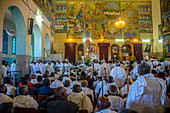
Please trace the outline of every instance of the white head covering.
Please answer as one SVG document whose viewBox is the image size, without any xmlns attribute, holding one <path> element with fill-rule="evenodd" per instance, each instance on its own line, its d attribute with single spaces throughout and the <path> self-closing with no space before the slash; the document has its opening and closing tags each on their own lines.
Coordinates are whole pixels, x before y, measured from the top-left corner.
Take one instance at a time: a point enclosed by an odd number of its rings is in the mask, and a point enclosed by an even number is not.
<svg viewBox="0 0 170 113">
<path fill-rule="evenodd" d="M 116 77 L 114 80 L 116 85 L 119 87 L 123 87 L 124 85 L 124 80 L 120 77 Z"/>
</svg>

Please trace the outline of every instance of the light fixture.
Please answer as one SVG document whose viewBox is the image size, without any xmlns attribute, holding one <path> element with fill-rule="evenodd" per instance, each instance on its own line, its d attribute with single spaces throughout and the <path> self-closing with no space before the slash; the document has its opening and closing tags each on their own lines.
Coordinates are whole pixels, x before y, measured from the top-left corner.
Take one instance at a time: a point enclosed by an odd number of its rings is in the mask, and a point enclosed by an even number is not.
<svg viewBox="0 0 170 113">
<path fill-rule="evenodd" d="M 159 43 L 162 43 L 163 41 L 163 39 L 158 40 Z"/>
<path fill-rule="evenodd" d="M 72 42 L 73 39 L 69 38 L 71 39 L 68 39 L 69 42 Z"/>
<path fill-rule="evenodd" d="M 118 20 L 115 24 L 116 27 L 121 28 L 125 27 L 125 23 L 121 18 L 120 16 L 119 18 L 119 22 Z"/>
<path fill-rule="evenodd" d="M 150 42 L 150 40 L 149 39 L 145 39 L 145 41 L 143 38 L 142 42 Z"/>
<path fill-rule="evenodd" d="M 136 42 L 140 41 L 136 38 L 135 38 L 131 41 Z"/>
<path fill-rule="evenodd" d="M 119 22 L 118 20 L 115 24 L 116 27 L 121 28 L 125 27 L 125 23 L 121 18 L 121 11 L 120 4 L 120 0 L 119 1 L 119 9 L 120 13 Z"/>
<path fill-rule="evenodd" d="M 93 39 L 89 38 L 90 42 L 92 42 L 92 40 Z"/>
<path fill-rule="evenodd" d="M 85 43 L 86 42 L 86 38 L 83 38 L 83 42 Z"/>
<path fill-rule="evenodd" d="M 115 39 L 116 42 L 124 42 L 124 39 Z"/>
<path fill-rule="evenodd" d="M 38 22 L 42 22 L 43 20 L 43 18 L 38 14 L 36 15 L 36 19 Z"/>
<path fill-rule="evenodd" d="M 13 36 L 16 32 L 16 30 L 14 28 L 13 23 L 11 23 L 10 28 L 7 28 L 6 31 L 9 36 Z M 12 12 L 11 20 L 13 20 L 12 15 L 13 17 L 13 11 L 14 7 L 12 7 L 12 11 L 11 14 Z"/>
</svg>

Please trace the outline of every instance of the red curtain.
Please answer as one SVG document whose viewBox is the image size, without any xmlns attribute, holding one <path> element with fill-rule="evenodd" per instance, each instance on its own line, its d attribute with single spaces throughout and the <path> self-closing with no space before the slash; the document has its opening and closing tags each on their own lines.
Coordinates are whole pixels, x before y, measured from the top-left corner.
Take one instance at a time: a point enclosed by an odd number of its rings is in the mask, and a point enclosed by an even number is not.
<svg viewBox="0 0 170 113">
<path fill-rule="evenodd" d="M 107 63 L 108 61 L 108 48 L 110 45 L 110 43 L 98 43 L 99 49 L 99 60 L 103 60 L 104 59 Z"/>
<path fill-rule="evenodd" d="M 77 43 L 65 43 L 65 58 L 66 58 L 70 61 L 74 63 L 76 62 L 76 56 L 75 58 L 76 52 L 76 47 Z"/>
<path fill-rule="evenodd" d="M 133 44 L 134 50 L 134 56 L 135 56 L 137 60 L 142 60 L 143 59 L 142 50 L 142 43 L 135 43 Z"/>
</svg>

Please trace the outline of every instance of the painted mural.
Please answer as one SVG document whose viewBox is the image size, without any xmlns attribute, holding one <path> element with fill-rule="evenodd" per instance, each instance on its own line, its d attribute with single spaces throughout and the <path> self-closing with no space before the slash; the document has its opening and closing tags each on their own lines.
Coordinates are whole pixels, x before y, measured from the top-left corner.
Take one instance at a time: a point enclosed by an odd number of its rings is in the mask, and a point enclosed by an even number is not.
<svg viewBox="0 0 170 113">
<path fill-rule="evenodd" d="M 142 33 L 152 33 L 153 31 L 152 27 L 152 23 L 151 18 L 152 20 L 151 15 L 151 3 L 149 2 L 138 2 L 139 17 L 139 28 L 140 26 L 139 31 Z"/>
<path fill-rule="evenodd" d="M 161 25 L 162 24 L 158 25 L 158 34 L 159 40 L 162 39 L 163 39 L 161 31 L 162 27 L 161 29 Z"/>
<path fill-rule="evenodd" d="M 104 15 L 103 14 L 103 1 L 87 1 L 86 4 L 86 19 L 103 19 Z"/>
<path fill-rule="evenodd" d="M 70 38 L 79 39 L 83 38 L 84 34 L 85 36 L 84 31 L 85 21 L 84 20 L 76 19 L 69 19 L 67 24 L 68 28 L 67 33 L 67 38 Z"/>
<path fill-rule="evenodd" d="M 163 34 L 166 33 L 170 32 L 170 1 L 168 0 L 162 0 L 160 1 L 161 5 L 161 22 L 162 20 L 161 24 L 162 28 L 162 32 Z"/>
<path fill-rule="evenodd" d="M 104 33 L 103 26 L 103 20 L 86 20 L 86 36 L 87 38 L 98 39 L 103 38 L 103 31 Z"/>
<path fill-rule="evenodd" d="M 122 29 L 122 33 L 123 35 L 121 36 L 124 36 L 124 39 L 129 39 L 138 38 L 139 40 L 139 31 L 138 27 L 139 29 L 138 25 L 138 21 L 134 20 L 127 20 L 126 22 L 125 20 L 126 26 Z"/>
<path fill-rule="evenodd" d="M 121 2 L 122 18 L 123 17 L 127 19 L 133 19 L 134 21 L 134 19 L 138 20 L 138 2 Z"/>
<path fill-rule="evenodd" d="M 67 31 L 67 0 L 62 0 L 60 1 L 56 1 L 56 6 L 55 21 L 55 32 L 58 33 L 66 33 Z"/>
<path fill-rule="evenodd" d="M 81 0 L 77 1 L 76 0 L 74 1 L 68 1 L 67 10 L 67 17 L 70 19 L 85 19 L 85 1 Z"/>
<path fill-rule="evenodd" d="M 165 57 L 170 57 L 170 34 L 166 34 L 168 35 L 164 35 L 163 38 L 163 53 Z"/>
<path fill-rule="evenodd" d="M 112 39 L 121 38 L 122 34 L 122 29 L 117 28 L 115 25 L 115 24 L 117 20 L 105 20 L 104 23 L 104 37 L 107 39 Z"/>
<path fill-rule="evenodd" d="M 117 19 L 120 15 L 120 2 L 116 1 L 105 1 L 104 4 L 103 12 L 104 14 L 104 19 Z"/>
</svg>

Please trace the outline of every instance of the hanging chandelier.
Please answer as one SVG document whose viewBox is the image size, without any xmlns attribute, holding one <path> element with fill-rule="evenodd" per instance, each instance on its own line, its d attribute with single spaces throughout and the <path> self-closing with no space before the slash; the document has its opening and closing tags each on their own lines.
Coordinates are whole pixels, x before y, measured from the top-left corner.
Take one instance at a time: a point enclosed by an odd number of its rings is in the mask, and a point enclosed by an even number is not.
<svg viewBox="0 0 170 113">
<path fill-rule="evenodd" d="M 121 18 L 121 11 L 120 4 L 120 0 L 119 1 L 119 7 L 120 13 L 119 22 L 118 20 L 115 24 L 116 27 L 121 28 L 125 27 L 125 23 Z"/>
<path fill-rule="evenodd" d="M 120 18 L 122 17 L 119 17 L 119 21 L 118 21 L 115 23 L 116 27 L 121 28 L 123 28 L 125 26 L 125 22 Z"/>
</svg>

